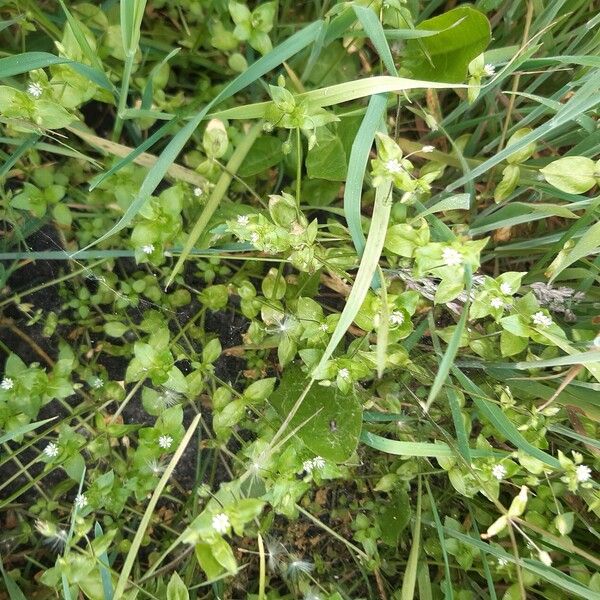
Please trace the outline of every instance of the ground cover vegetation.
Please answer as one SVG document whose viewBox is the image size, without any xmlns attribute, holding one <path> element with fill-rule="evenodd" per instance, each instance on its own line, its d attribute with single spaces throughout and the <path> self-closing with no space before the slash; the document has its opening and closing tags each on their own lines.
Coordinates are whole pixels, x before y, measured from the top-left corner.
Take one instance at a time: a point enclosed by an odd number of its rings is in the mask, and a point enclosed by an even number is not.
<svg viewBox="0 0 600 600">
<path fill-rule="evenodd" d="M 0 11 L 0 599 L 183 600 L 206 598 L 435 600 L 600 599 L 599 550 L 600 245 L 599 4 L 589 0 L 367 1 L 108 0 L 101 2 L 6 0 Z"/>
</svg>

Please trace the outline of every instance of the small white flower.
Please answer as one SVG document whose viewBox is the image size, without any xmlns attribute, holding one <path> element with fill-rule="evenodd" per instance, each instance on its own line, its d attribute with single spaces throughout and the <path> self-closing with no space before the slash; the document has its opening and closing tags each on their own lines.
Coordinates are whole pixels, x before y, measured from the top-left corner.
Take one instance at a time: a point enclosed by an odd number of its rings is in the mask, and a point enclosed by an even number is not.
<svg viewBox="0 0 600 600">
<path fill-rule="evenodd" d="M 350 373 L 348 369 L 347 368 L 343 368 L 339 370 L 339 377 L 341 377 L 343 379 L 348 379 L 350 375 Z"/>
<path fill-rule="evenodd" d="M 498 557 L 497 560 L 498 565 L 499 567 L 503 567 L 507 565 L 508 564 L 508 560 L 506 558 L 502 557 Z"/>
<path fill-rule="evenodd" d="M 158 442 L 160 448 L 165 449 L 169 449 L 171 446 L 173 442 L 173 438 L 171 436 L 167 435 L 163 435 L 159 437 Z"/>
<path fill-rule="evenodd" d="M 81 493 L 80 493 L 75 497 L 74 504 L 77 509 L 82 509 L 86 507 L 88 503 L 88 501 L 85 495 Z"/>
<path fill-rule="evenodd" d="M 322 323 L 321 325 L 320 323 L 319 329 L 324 332 L 327 332 L 328 330 L 328 326 L 326 323 Z M 599 342 L 600 342 L 600 340 L 599 338 Z M 600 335 L 599 337 L 600 338 Z"/>
<path fill-rule="evenodd" d="M 312 459 L 308 459 L 303 462 L 302 466 L 302 470 L 306 472 L 306 473 L 310 473 L 313 469 L 313 463 Z"/>
<path fill-rule="evenodd" d="M 457 266 L 462 264 L 463 258 L 460 252 L 455 249 L 450 247 L 443 248 L 442 259 L 447 266 Z"/>
<path fill-rule="evenodd" d="M 504 303 L 501 298 L 493 297 L 490 303 L 492 307 L 492 308 L 496 309 L 501 308 L 504 306 Z"/>
<path fill-rule="evenodd" d="M 98 377 L 95 377 L 91 382 L 90 386 L 94 389 L 101 389 L 104 385 L 104 383 L 102 379 Z"/>
<path fill-rule="evenodd" d="M 583 465 L 579 465 L 576 469 L 576 478 L 578 482 L 582 483 L 587 481 L 591 478 L 592 472 L 589 466 Z"/>
<path fill-rule="evenodd" d="M 404 316 L 402 312 L 400 311 L 395 311 L 390 314 L 390 315 L 389 319 L 391 324 L 394 325 L 402 325 L 404 321 Z"/>
<path fill-rule="evenodd" d="M 495 67 L 491 64 L 485 64 L 483 71 L 484 71 L 485 76 L 490 77 L 492 77 L 495 73 Z"/>
<path fill-rule="evenodd" d="M 500 289 L 503 295 L 510 295 L 512 294 L 512 290 L 511 285 L 505 282 L 501 284 Z"/>
<path fill-rule="evenodd" d="M 435 151 L 436 150 L 435 146 L 431 145 L 426 145 L 421 148 L 421 152 L 424 153 L 430 153 Z"/>
<path fill-rule="evenodd" d="M 552 560 L 550 555 L 548 552 L 541 550 L 538 555 L 539 559 L 544 565 L 548 566 L 548 567 L 552 565 Z"/>
<path fill-rule="evenodd" d="M 502 465 L 498 464 L 493 467 L 492 471 L 492 475 L 499 481 L 501 481 L 506 476 L 507 472 L 506 468 Z"/>
<path fill-rule="evenodd" d="M 532 320 L 535 325 L 542 327 L 547 327 L 553 324 L 552 318 L 546 315 L 543 312 L 539 311 L 532 315 Z"/>
<path fill-rule="evenodd" d="M 215 531 L 220 534 L 226 534 L 230 526 L 230 521 L 228 516 L 223 513 L 219 513 L 213 517 L 212 522 L 212 526 Z"/>
<path fill-rule="evenodd" d="M 199 187 L 195 187 L 193 191 L 194 196 L 199 197 L 203 196 L 203 192 L 202 188 Z"/>
<path fill-rule="evenodd" d="M 28 93 L 35 98 L 40 98 L 43 92 L 42 86 L 38 83 L 36 82 L 32 82 L 28 85 L 27 89 Z"/>
<path fill-rule="evenodd" d="M 237 218 L 237 224 L 240 226 L 244 227 L 248 225 L 249 223 L 249 219 L 248 215 L 239 215 Z"/>
<path fill-rule="evenodd" d="M 155 248 L 153 244 L 147 244 L 143 246 L 142 247 L 141 249 L 144 254 L 148 255 L 154 252 Z"/>
<path fill-rule="evenodd" d="M 389 159 L 385 164 L 385 169 L 390 173 L 394 174 L 402 172 L 402 167 L 400 163 L 397 159 L 393 158 L 395 159 Z"/>
<path fill-rule="evenodd" d="M 50 442 L 44 449 L 44 453 L 47 457 L 51 458 L 55 458 L 59 453 L 59 448 L 57 444 L 53 442 Z"/>
<path fill-rule="evenodd" d="M 312 461 L 313 465 L 313 469 L 320 469 L 324 467 L 326 463 L 324 459 L 320 456 L 316 456 Z"/>
<path fill-rule="evenodd" d="M 250 241 L 254 244 L 256 244 L 259 240 L 260 238 L 258 233 L 257 232 L 253 232 L 250 237 Z"/>
<path fill-rule="evenodd" d="M 4 377 L 1 382 L 0 384 L 0 388 L 3 390 L 8 391 L 14 388 L 14 382 L 12 378 L 8 377 Z"/>
</svg>

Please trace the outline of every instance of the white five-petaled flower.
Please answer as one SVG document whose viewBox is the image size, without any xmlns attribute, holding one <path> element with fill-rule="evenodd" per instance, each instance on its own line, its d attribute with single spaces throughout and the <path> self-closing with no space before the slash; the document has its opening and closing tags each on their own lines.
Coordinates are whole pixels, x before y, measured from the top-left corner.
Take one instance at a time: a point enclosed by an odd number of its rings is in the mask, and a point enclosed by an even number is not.
<svg viewBox="0 0 600 600">
<path fill-rule="evenodd" d="M 492 298 L 490 303 L 492 307 L 492 308 L 496 309 L 501 308 L 505 305 L 502 299 L 497 297 L 493 297 L 495 298 Z"/>
<path fill-rule="evenodd" d="M 339 376 L 343 379 L 345 379 L 349 378 L 350 374 L 349 370 L 347 368 L 343 368 L 339 370 Z"/>
<path fill-rule="evenodd" d="M 389 319 L 391 324 L 394 325 L 402 325 L 404 321 L 404 316 L 402 312 L 400 311 L 395 311 L 390 314 L 390 315 Z"/>
<path fill-rule="evenodd" d="M 552 318 L 540 311 L 538 311 L 532 315 L 532 320 L 535 325 L 542 327 L 547 327 L 553 324 Z"/>
<path fill-rule="evenodd" d="M 141 249 L 144 254 L 148 255 L 154 252 L 155 248 L 153 244 L 147 244 L 143 246 L 142 247 Z"/>
<path fill-rule="evenodd" d="M 171 446 L 173 442 L 173 438 L 171 436 L 167 435 L 163 435 L 159 437 L 158 442 L 160 448 L 165 449 L 169 449 Z"/>
<path fill-rule="evenodd" d="M 421 152 L 424 153 L 430 153 L 435 151 L 436 150 L 435 146 L 431 145 L 425 145 L 421 148 Z"/>
<path fill-rule="evenodd" d="M 230 521 L 228 516 L 224 513 L 219 513 L 212 518 L 212 526 L 215 531 L 220 534 L 225 534 L 228 530 L 230 526 Z"/>
<path fill-rule="evenodd" d="M 91 387 L 94 389 L 101 389 L 104 385 L 104 384 L 103 380 L 99 377 L 95 377 L 91 382 Z"/>
<path fill-rule="evenodd" d="M 313 468 L 316 469 L 320 469 L 324 467 L 325 465 L 325 460 L 320 456 L 316 456 L 312 461 Z"/>
<path fill-rule="evenodd" d="M 59 448 L 57 444 L 53 442 L 51 442 L 47 444 L 47 445 L 44 449 L 44 453 L 47 457 L 51 458 L 55 458 L 59 453 Z"/>
<path fill-rule="evenodd" d="M 14 382 L 12 378 L 8 377 L 4 377 L 1 382 L 0 384 L 0 388 L 3 390 L 7 391 L 11 390 L 14 386 Z"/>
<path fill-rule="evenodd" d="M 195 187 L 193 191 L 194 196 L 199 197 L 201 197 L 203 193 L 203 192 L 202 188 L 198 187 Z"/>
<path fill-rule="evenodd" d="M 244 227 L 248 225 L 249 223 L 249 219 L 248 215 L 238 215 L 237 220 L 237 224 Z"/>
<path fill-rule="evenodd" d="M 389 159 L 385 164 L 385 168 L 389 173 L 396 174 L 402 172 L 402 167 L 400 163 L 397 159 L 393 158 L 394 159 Z"/>
<path fill-rule="evenodd" d="M 77 509 L 83 509 L 88 503 L 88 501 L 85 495 L 81 493 L 80 493 L 75 497 L 74 504 Z"/>
<path fill-rule="evenodd" d="M 507 472 L 506 468 L 502 465 L 498 464 L 494 466 L 492 470 L 492 474 L 498 481 L 502 480 L 506 476 Z"/>
<path fill-rule="evenodd" d="M 501 284 L 500 289 L 503 295 L 510 295 L 512 294 L 512 290 L 511 285 L 505 282 Z"/>
<path fill-rule="evenodd" d="M 484 71 L 485 76 L 492 77 L 495 73 L 495 67 L 491 64 L 485 64 L 483 71 Z"/>
<path fill-rule="evenodd" d="M 461 253 L 455 249 L 450 247 L 443 248 L 442 259 L 447 266 L 457 266 L 462 264 L 463 258 Z"/>
<path fill-rule="evenodd" d="M 40 98 L 43 92 L 42 86 L 39 83 L 35 82 L 30 82 L 27 88 L 28 93 L 35 98 Z"/>
<path fill-rule="evenodd" d="M 589 480 L 592 474 L 592 470 L 586 465 L 579 465 L 576 469 L 576 478 L 578 482 L 583 483 Z"/>
<path fill-rule="evenodd" d="M 250 237 L 250 241 L 254 244 L 256 244 L 259 240 L 260 238 L 258 233 L 257 232 L 253 232 Z"/>
</svg>

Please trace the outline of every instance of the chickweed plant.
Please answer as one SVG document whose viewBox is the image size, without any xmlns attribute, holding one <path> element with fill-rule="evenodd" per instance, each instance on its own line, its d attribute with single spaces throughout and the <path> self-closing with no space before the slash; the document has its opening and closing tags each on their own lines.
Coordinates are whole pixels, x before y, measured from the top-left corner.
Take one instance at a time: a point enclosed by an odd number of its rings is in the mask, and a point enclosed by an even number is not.
<svg viewBox="0 0 600 600">
<path fill-rule="evenodd" d="M 599 549 L 600 391 L 600 128 L 600 5 L 591 0 L 386 0 L 316 1 L 107 0 L 103 2 L 7 0 L 0 11 L 0 600 L 185 600 L 203 599 L 436 600 L 600 599 Z"/>
</svg>

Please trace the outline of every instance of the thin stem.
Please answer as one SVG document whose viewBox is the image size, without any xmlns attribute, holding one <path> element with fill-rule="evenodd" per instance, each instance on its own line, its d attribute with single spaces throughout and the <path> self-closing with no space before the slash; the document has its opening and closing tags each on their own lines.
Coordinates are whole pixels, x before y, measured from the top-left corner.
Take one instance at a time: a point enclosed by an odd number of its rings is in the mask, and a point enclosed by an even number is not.
<svg viewBox="0 0 600 600">
<path fill-rule="evenodd" d="M 112 137 L 113 141 L 117 141 L 120 137 L 123 125 L 123 115 L 127 105 L 127 100 L 130 81 L 135 55 L 135 51 L 129 51 L 126 56 L 120 93 L 115 124 Z"/>
</svg>

